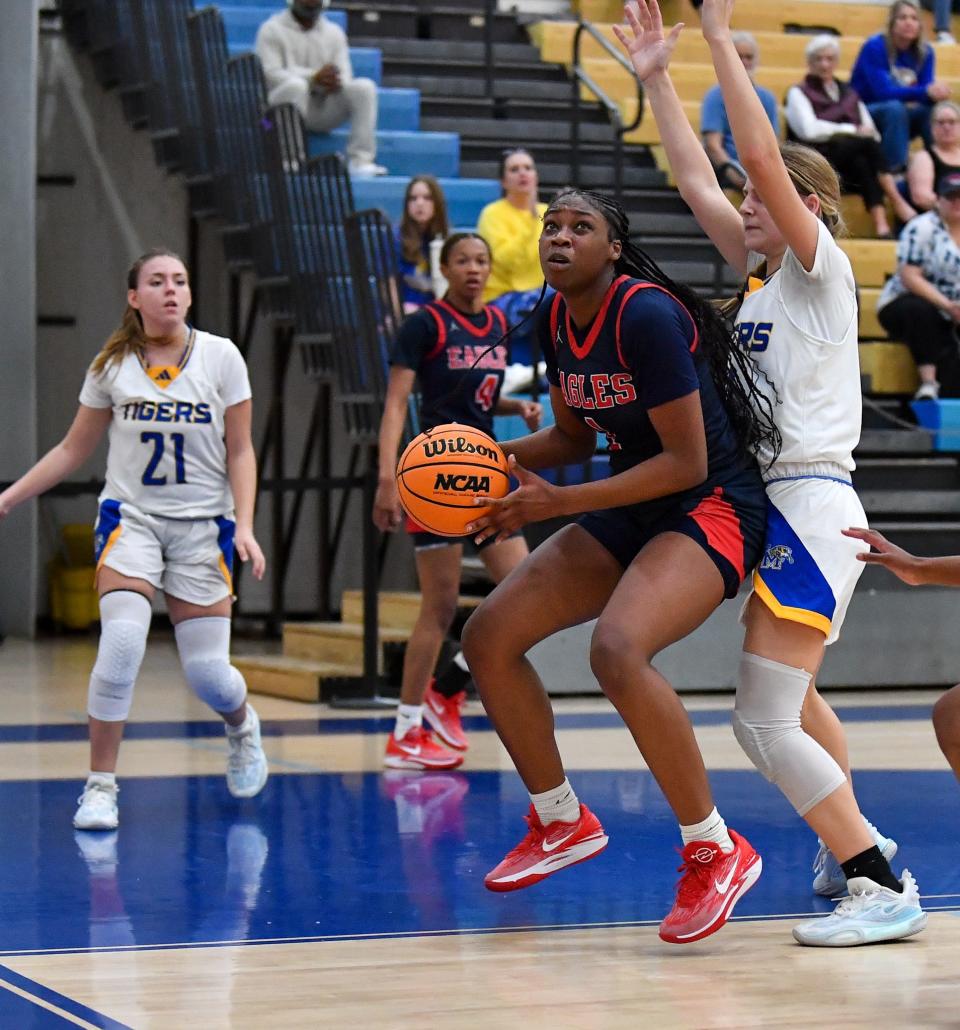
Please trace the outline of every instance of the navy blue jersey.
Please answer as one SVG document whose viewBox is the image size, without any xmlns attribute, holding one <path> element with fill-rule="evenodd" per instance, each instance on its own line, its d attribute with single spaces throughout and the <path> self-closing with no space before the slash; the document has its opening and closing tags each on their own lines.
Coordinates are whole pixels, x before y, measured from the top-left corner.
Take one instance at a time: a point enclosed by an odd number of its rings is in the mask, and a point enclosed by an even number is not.
<svg viewBox="0 0 960 1030">
<path fill-rule="evenodd" d="M 575 327 L 560 293 L 538 315 L 537 331 L 551 384 L 560 388 L 567 404 L 576 416 L 607 438 L 612 473 L 619 473 L 660 453 L 663 447 L 648 415 L 649 410 L 699 390 L 707 443 L 709 482 L 744 467 L 749 460 L 741 456 L 735 433 L 712 380 L 706 358 L 702 354 L 695 324 L 688 310 L 663 287 L 622 275 L 612 283 L 595 318 L 584 328 Z"/>
<path fill-rule="evenodd" d="M 471 371 L 467 371 L 482 352 L 506 332 L 505 317 L 499 309 L 487 304 L 479 314 L 464 314 L 442 299 L 430 303 L 408 317 L 400 326 L 389 363 L 416 371 L 420 390 L 421 431 L 444 423 L 457 422 L 493 435 L 493 415 L 503 383 L 507 361 L 507 347 L 501 343 L 482 357 Z"/>
</svg>

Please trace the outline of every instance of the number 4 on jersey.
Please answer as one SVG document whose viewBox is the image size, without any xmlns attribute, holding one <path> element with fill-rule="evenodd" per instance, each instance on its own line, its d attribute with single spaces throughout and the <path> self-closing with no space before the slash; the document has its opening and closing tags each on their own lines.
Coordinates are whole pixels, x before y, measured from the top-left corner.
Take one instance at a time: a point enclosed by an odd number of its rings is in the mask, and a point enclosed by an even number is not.
<svg viewBox="0 0 960 1030">
<path fill-rule="evenodd" d="M 474 400 L 481 410 L 485 412 L 490 411 L 496 400 L 499 377 L 493 374 L 488 374 L 484 378 L 476 390 Z"/>
</svg>

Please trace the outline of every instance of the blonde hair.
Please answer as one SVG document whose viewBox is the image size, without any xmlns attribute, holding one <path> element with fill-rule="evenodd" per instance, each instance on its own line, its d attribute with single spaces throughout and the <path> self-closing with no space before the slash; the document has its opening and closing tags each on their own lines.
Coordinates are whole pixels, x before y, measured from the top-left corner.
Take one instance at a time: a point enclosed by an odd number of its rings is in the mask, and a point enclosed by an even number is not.
<svg viewBox="0 0 960 1030">
<path fill-rule="evenodd" d="M 889 61 L 892 67 L 895 61 L 897 50 L 893 42 L 892 35 L 893 26 L 900 11 L 907 7 L 911 9 L 920 17 L 920 6 L 917 0 L 895 0 L 889 5 L 886 32 L 886 39 Z M 908 47 L 914 54 L 919 65 L 925 58 L 928 46 L 924 39 L 923 23 L 920 19 L 919 32 L 916 40 Z"/>
<path fill-rule="evenodd" d="M 845 231 L 841 210 L 841 195 L 839 178 L 834 168 L 824 156 L 810 147 L 794 142 L 781 142 L 780 153 L 793 185 L 801 197 L 816 195 L 820 202 L 820 217 L 834 238 L 843 235 Z"/>
<path fill-rule="evenodd" d="M 143 352 L 148 339 L 144 331 L 142 319 L 138 311 L 127 303 L 120 325 L 109 337 L 91 364 L 90 370 L 93 375 L 99 376 L 106 372 L 110 365 L 119 363 L 129 354 Z M 184 264 L 179 255 L 170 250 L 159 248 L 147 252 L 137 258 L 127 273 L 127 290 L 137 290 L 141 270 L 148 261 L 158 257 L 170 257 Z"/>
</svg>

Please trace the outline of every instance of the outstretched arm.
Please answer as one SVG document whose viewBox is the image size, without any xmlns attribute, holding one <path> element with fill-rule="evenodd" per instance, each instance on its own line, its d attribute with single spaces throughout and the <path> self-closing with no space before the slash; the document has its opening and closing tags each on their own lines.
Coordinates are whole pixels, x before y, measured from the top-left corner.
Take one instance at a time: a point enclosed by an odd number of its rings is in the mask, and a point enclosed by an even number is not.
<svg viewBox="0 0 960 1030">
<path fill-rule="evenodd" d="M 960 586 L 960 556 L 918 557 L 893 544 L 877 531 L 864 528 L 851 528 L 842 531 L 845 536 L 866 542 L 872 547 L 872 551 L 861 552 L 856 556 L 864 563 L 882 565 L 908 585 L 927 585 Z"/>
<path fill-rule="evenodd" d="M 681 195 L 704 230 L 729 264 L 742 274 L 746 272 L 748 254 L 745 246 L 742 224 L 739 214 L 720 188 L 711 162 L 688 120 L 668 72 L 669 62 L 683 26 L 680 22 L 665 37 L 660 9 L 656 0 L 635 0 L 624 7 L 628 30 L 614 25 L 613 30 L 628 56 L 649 100 L 669 163 Z"/>
<path fill-rule="evenodd" d="M 112 418 L 112 408 L 93 408 L 81 404 L 71 426 L 63 440 L 39 460 L 32 468 L 0 495 L 0 518 L 4 517 L 19 504 L 45 492 L 60 482 L 79 467 L 93 454 Z"/>
<path fill-rule="evenodd" d="M 736 50 L 729 29 L 735 0 L 704 0 L 702 11 L 702 30 L 710 48 L 717 77 L 724 99 L 739 159 L 747 174 L 789 247 L 807 272 L 813 268 L 819 236 L 818 218 L 806 205 L 793 186 L 779 150 L 779 143 L 761 102 Z"/>
</svg>

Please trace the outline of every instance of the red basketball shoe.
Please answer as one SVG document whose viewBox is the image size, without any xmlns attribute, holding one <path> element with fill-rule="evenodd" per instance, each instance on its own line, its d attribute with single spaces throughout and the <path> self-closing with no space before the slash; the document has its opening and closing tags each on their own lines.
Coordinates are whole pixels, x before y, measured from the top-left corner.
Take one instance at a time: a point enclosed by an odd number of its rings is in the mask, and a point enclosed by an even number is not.
<svg viewBox="0 0 960 1030">
<path fill-rule="evenodd" d="M 661 924 L 659 931 L 660 939 L 670 943 L 684 944 L 700 940 L 722 928 L 740 897 L 754 884 L 762 871 L 762 861 L 748 841 L 732 830 L 728 830 L 735 847 L 731 854 L 724 854 L 715 842 L 697 841 L 686 844 L 681 853 L 684 864 L 678 869 L 683 874 L 677 884 L 677 896 L 673 907 Z"/>
<path fill-rule="evenodd" d="M 543 826 L 533 805 L 525 818 L 530 828 L 527 835 L 484 879 L 485 886 L 492 891 L 502 892 L 516 890 L 532 885 L 564 867 L 581 862 L 601 852 L 607 845 L 608 839 L 598 819 L 585 805 L 581 804 L 579 820 L 574 823 L 555 821 Z"/>
<path fill-rule="evenodd" d="M 434 682 L 432 679 L 424 695 L 424 717 L 444 743 L 450 747 L 464 752 L 469 746 L 461 723 L 461 711 L 466 695 L 466 691 L 461 691 L 448 698 L 434 689 Z"/>
<path fill-rule="evenodd" d="M 436 741 L 431 733 L 420 726 L 414 726 L 399 741 L 391 731 L 386 747 L 384 763 L 387 767 L 402 769 L 450 769 L 458 767 L 463 761 L 463 756 L 444 747 Z"/>
</svg>

